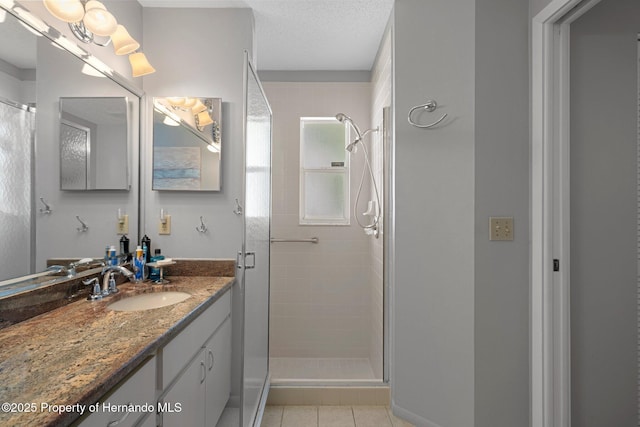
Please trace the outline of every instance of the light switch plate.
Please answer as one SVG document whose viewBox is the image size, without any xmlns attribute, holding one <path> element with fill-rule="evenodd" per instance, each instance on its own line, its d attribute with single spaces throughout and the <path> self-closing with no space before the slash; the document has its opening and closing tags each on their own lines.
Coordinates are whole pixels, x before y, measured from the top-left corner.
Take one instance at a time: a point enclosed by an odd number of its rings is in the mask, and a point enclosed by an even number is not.
<svg viewBox="0 0 640 427">
<path fill-rule="evenodd" d="M 513 217 L 490 217 L 490 241 L 514 241 L 513 224 Z"/>
<path fill-rule="evenodd" d="M 161 235 L 170 235 L 171 233 L 171 215 L 165 215 L 164 218 L 165 218 L 165 222 L 160 221 L 159 224 L 158 233 Z"/>
<path fill-rule="evenodd" d="M 129 233 L 128 215 L 122 215 L 122 219 L 118 219 L 116 226 L 118 235 L 124 235 Z"/>
</svg>

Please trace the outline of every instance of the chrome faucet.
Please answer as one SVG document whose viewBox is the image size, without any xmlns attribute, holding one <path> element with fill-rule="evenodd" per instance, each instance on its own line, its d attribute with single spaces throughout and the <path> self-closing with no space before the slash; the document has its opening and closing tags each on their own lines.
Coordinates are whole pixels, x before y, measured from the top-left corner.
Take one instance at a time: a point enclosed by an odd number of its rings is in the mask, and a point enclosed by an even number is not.
<svg viewBox="0 0 640 427">
<path fill-rule="evenodd" d="M 70 278 L 75 276 L 76 274 L 75 269 L 71 269 L 67 267 L 60 265 L 52 265 L 48 267 L 47 266 L 46 271 L 50 274 L 55 274 L 62 273 L 66 274 L 66 276 Z"/>
<path fill-rule="evenodd" d="M 111 265 L 105 266 L 102 270 L 103 280 L 101 293 L 104 296 L 118 292 L 114 275 L 121 274 L 127 278 L 131 281 L 135 281 L 134 277 L 134 273 L 124 267 L 120 265 Z"/>
<path fill-rule="evenodd" d="M 74 277 L 76 274 L 76 268 L 80 266 L 94 264 L 104 267 L 105 265 L 105 261 L 101 259 L 88 258 L 84 258 L 77 261 L 70 263 L 66 269 L 69 277 Z"/>
</svg>

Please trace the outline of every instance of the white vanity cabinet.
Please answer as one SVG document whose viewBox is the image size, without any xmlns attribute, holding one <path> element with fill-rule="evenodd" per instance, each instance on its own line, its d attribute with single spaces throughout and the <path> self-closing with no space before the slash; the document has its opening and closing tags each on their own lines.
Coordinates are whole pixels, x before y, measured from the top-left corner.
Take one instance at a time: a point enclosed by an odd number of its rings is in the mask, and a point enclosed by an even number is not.
<svg viewBox="0 0 640 427">
<path fill-rule="evenodd" d="M 215 426 L 225 406 L 230 394 L 231 346 L 231 319 L 230 314 L 231 302 L 230 293 L 227 292 L 162 349 L 162 392 L 158 400 L 163 426 L 196 427 Z"/>
<path fill-rule="evenodd" d="M 206 405 L 205 422 L 205 426 L 214 426 L 224 410 L 230 394 L 231 384 L 231 320 L 229 316 L 222 325 L 212 337 L 207 342 L 204 349 L 205 351 L 206 375 L 205 388 L 207 399 Z"/>
<path fill-rule="evenodd" d="M 155 396 L 156 374 L 156 357 L 153 357 L 147 361 L 137 370 L 126 378 L 96 403 L 98 409 L 76 424 L 82 427 L 110 427 L 114 426 L 125 427 L 133 426 L 135 422 L 144 417 L 147 413 L 119 411 L 113 409 L 120 405 L 151 405 L 150 408 L 154 408 Z"/>
</svg>

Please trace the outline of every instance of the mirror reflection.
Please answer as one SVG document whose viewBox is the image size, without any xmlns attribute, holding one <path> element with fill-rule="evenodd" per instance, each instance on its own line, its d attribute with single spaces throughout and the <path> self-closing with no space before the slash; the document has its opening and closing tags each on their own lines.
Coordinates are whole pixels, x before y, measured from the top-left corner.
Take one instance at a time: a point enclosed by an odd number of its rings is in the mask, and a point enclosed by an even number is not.
<svg viewBox="0 0 640 427">
<path fill-rule="evenodd" d="M 153 101 L 154 111 L 153 134 L 153 190 L 184 191 L 220 191 L 221 130 L 220 123 L 222 102 L 220 98 L 184 97 L 155 97 Z"/>
<path fill-rule="evenodd" d="M 102 73 L 51 41 L 60 35 L 52 29 L 45 35 L 34 30 L 8 12 L 0 24 L 0 39 L 12 41 L 0 45 L 0 173 L 0 281 L 47 272 L 47 263 L 68 265 L 70 261 L 89 257 L 103 258 L 105 245 L 117 245 L 121 236 L 117 234 L 118 211 L 129 216 L 127 235 L 134 241 L 138 239 L 138 212 L 139 104 L 141 91 L 128 84 L 119 75 Z M 122 118 L 129 118 L 123 143 L 112 154 L 118 153 L 118 163 L 110 164 L 98 157 L 95 161 L 101 165 L 88 165 L 97 173 L 105 165 L 110 173 L 103 191 L 62 191 L 60 161 L 61 103 L 66 107 L 70 98 L 81 99 L 113 99 L 124 111 L 113 112 L 110 106 L 96 104 L 83 109 L 95 108 L 95 115 L 109 116 L 110 112 Z M 94 135 L 103 133 L 97 120 Z M 86 54 L 87 61 L 97 59 Z M 83 117 L 75 110 L 74 116 Z M 95 178 L 96 187 L 100 180 Z"/>
<path fill-rule="evenodd" d="M 83 98 L 60 98 L 60 185 L 62 190 L 129 190 L 128 161 L 128 130 L 127 97 L 112 97 L 97 98 L 85 97 Z"/>
</svg>

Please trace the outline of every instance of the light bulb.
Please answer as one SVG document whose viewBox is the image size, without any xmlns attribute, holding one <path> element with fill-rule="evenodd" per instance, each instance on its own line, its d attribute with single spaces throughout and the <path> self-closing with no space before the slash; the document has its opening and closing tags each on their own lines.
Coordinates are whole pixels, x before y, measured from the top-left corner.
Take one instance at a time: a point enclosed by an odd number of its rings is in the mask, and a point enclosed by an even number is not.
<svg viewBox="0 0 640 427">
<path fill-rule="evenodd" d="M 124 55 L 129 54 L 136 51 L 140 46 L 140 45 L 136 40 L 132 38 L 126 29 L 123 25 L 117 25 L 116 31 L 111 35 L 111 39 L 113 43 L 114 51 L 117 55 Z"/>
<path fill-rule="evenodd" d="M 86 28 L 94 34 L 100 36 L 109 36 L 115 32 L 117 28 L 117 22 L 115 18 L 111 13 L 107 11 L 105 6 L 100 2 L 96 0 L 89 0 L 84 7 L 86 11 L 83 20 Z"/>
<path fill-rule="evenodd" d="M 85 13 L 82 3 L 78 0 L 43 0 L 45 8 L 55 17 L 65 22 L 73 23 L 81 21 Z"/>
<path fill-rule="evenodd" d="M 145 55 L 141 52 L 137 52 L 129 55 L 129 60 L 132 67 L 132 76 L 137 77 L 153 73 L 156 71 L 147 60 Z"/>
</svg>

